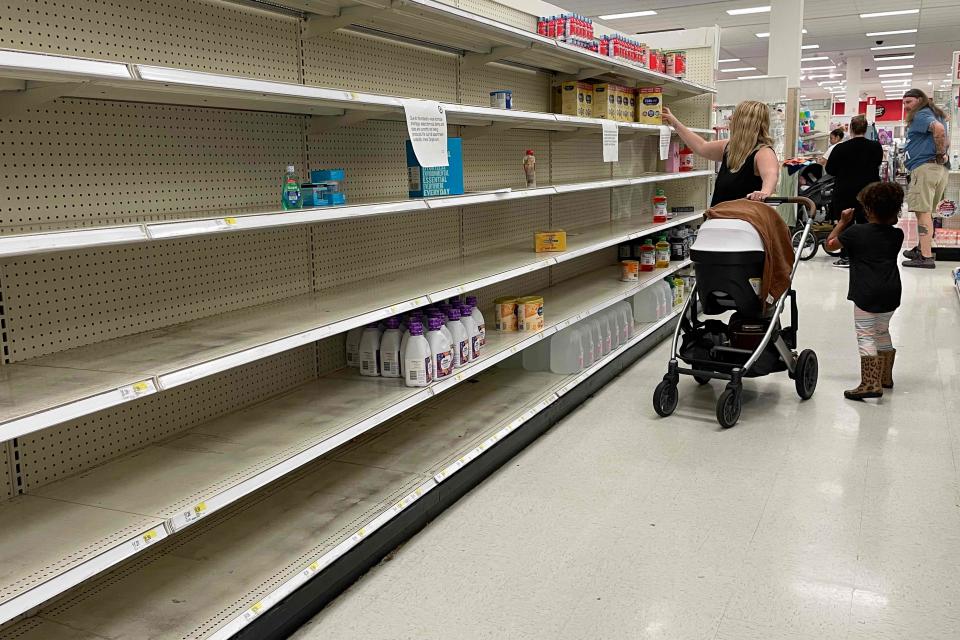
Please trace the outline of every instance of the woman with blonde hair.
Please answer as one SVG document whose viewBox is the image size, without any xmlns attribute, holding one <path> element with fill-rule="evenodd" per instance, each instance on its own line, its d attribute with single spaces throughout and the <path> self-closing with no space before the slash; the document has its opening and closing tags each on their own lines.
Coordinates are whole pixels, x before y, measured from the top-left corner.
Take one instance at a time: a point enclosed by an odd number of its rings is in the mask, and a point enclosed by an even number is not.
<svg viewBox="0 0 960 640">
<path fill-rule="evenodd" d="M 667 108 L 663 109 L 664 121 L 673 127 L 686 145 L 698 155 L 721 164 L 716 180 L 711 206 L 724 202 L 745 198 L 761 201 L 773 194 L 777 186 L 780 169 L 780 163 L 772 147 L 773 141 L 770 135 L 770 113 L 766 104 L 756 101 L 744 101 L 737 106 L 730 119 L 730 138 L 726 140 L 707 141 L 683 125 Z"/>
</svg>

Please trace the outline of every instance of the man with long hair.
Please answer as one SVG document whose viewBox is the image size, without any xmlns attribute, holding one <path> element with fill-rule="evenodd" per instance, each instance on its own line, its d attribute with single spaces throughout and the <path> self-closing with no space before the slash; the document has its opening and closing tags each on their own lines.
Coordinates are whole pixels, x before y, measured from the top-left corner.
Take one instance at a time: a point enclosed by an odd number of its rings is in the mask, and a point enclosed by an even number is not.
<svg viewBox="0 0 960 640">
<path fill-rule="evenodd" d="M 946 128 L 946 114 L 930 100 L 922 90 L 914 88 L 906 92 L 903 100 L 908 126 L 905 159 L 906 166 L 910 173 L 910 187 L 907 197 L 908 208 L 917 216 L 919 245 L 913 249 L 903 252 L 907 260 L 902 263 L 904 267 L 935 268 L 932 246 L 933 232 L 933 213 L 943 199 L 947 185 L 949 174 L 946 168 L 948 143 Z"/>
</svg>

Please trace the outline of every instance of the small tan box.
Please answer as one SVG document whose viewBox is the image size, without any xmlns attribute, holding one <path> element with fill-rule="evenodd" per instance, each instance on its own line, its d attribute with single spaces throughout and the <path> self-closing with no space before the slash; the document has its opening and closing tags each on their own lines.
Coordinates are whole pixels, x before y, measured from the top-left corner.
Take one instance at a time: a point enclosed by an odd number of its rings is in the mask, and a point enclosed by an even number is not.
<svg viewBox="0 0 960 640">
<path fill-rule="evenodd" d="M 585 117 L 593 117 L 592 102 L 593 104 L 593 87 L 590 83 L 575 81 L 562 83 L 562 106 L 561 113 L 567 115 Z"/>
</svg>

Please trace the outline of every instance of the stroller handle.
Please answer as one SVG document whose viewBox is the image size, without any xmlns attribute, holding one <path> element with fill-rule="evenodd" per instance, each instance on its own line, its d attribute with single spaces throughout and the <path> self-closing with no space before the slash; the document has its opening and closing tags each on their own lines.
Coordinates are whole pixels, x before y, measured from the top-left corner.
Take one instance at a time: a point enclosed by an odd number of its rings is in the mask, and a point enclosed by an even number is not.
<svg viewBox="0 0 960 640">
<path fill-rule="evenodd" d="M 803 205 L 807 210 L 809 218 L 815 218 L 817 206 L 811 199 L 805 197 L 769 196 L 764 201 L 765 203 L 773 205 L 788 204 L 796 204 Z"/>
</svg>

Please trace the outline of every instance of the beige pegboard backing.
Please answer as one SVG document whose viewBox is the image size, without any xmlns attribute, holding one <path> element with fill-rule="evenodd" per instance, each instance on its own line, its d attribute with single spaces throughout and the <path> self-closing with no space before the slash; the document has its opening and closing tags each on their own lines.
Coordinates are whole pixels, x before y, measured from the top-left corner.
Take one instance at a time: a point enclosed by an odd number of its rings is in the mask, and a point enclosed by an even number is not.
<svg viewBox="0 0 960 640">
<path fill-rule="evenodd" d="M 664 182 L 660 185 L 668 199 L 668 206 L 693 206 L 699 209 L 704 209 L 709 203 L 709 199 L 713 191 L 713 178 L 700 178 Z"/>
<path fill-rule="evenodd" d="M 681 121 L 689 127 L 708 128 L 712 127 L 711 116 L 714 96 L 710 93 L 705 95 L 679 100 L 672 100 L 669 96 L 665 98 L 665 103 Z M 715 56 L 713 48 L 707 47 L 687 49 L 687 68 L 686 79 L 709 86 L 715 86 Z"/>
<path fill-rule="evenodd" d="M 17 361 L 234 310 L 309 292 L 312 286 L 310 233 L 308 227 L 293 227 L 267 231 L 113 247 L 101 250 L 79 251 L 13 258 L 0 262 L 10 361 Z"/>
<path fill-rule="evenodd" d="M 549 146 L 548 132 L 524 130 L 511 130 L 506 132 L 488 133 L 463 142 L 465 189 L 469 191 L 496 189 L 507 187 L 521 188 L 526 186 L 522 163 L 526 149 L 532 149 L 537 159 L 537 174 L 538 184 L 548 184 L 550 175 Z"/>
<path fill-rule="evenodd" d="M 597 190 L 571 193 L 551 197 L 551 228 L 571 231 L 577 228 L 610 221 L 610 190 Z"/>
<path fill-rule="evenodd" d="M 505 65 L 491 64 L 477 69 L 466 69 L 461 70 L 462 94 L 462 103 L 484 106 L 490 106 L 490 99 L 489 95 L 491 91 L 508 89 L 512 91 L 512 109 L 543 112 L 551 112 L 551 75 Z"/>
<path fill-rule="evenodd" d="M 637 134 L 630 136 L 620 136 L 618 155 L 618 162 L 614 163 L 612 167 L 614 177 L 634 177 L 646 172 L 658 171 L 658 140 L 657 136 Z"/>
<path fill-rule="evenodd" d="M 652 221 L 653 213 L 653 199 L 657 185 L 653 184 L 641 184 L 612 190 L 611 220 L 620 220 Z"/>
<path fill-rule="evenodd" d="M 345 349 L 346 337 L 346 333 L 341 333 L 319 341 L 316 344 L 317 362 L 317 375 L 323 375 L 337 370 L 346 367 L 346 353 Z"/>
<path fill-rule="evenodd" d="M 0 119 L 0 157 L 4 158 L 3 191 L 0 195 L 0 233 L 23 233 L 51 229 L 182 217 L 200 211 L 234 211 L 278 206 L 280 182 L 285 166 L 292 163 L 302 166 L 305 160 L 304 117 L 294 115 L 130 103 L 65 99 L 26 111 L 21 116 Z"/>
<path fill-rule="evenodd" d="M 460 215 L 457 209 L 444 209 L 427 212 L 419 212 L 374 218 L 340 221 L 315 225 L 313 234 L 316 290 L 321 290 L 367 278 L 393 278 L 398 271 L 418 268 L 429 271 L 431 264 L 460 257 Z M 365 287 L 369 289 L 371 309 L 376 305 L 377 291 L 374 284 L 366 283 Z"/>
<path fill-rule="evenodd" d="M 314 343 L 167 391 L 156 394 L 22 437 L 18 442 L 21 457 L 22 491 L 27 492 L 66 476 L 82 472 L 123 454 L 175 435 L 181 431 L 287 391 L 314 378 L 317 365 L 317 348 Z"/>
<path fill-rule="evenodd" d="M 586 135 L 572 139 L 562 139 L 564 134 L 552 134 L 551 150 L 552 152 L 550 168 L 553 182 L 556 184 L 608 179 L 612 176 L 612 168 L 616 163 L 603 163 L 602 141 L 599 133 L 595 132 L 591 135 Z"/>
<path fill-rule="evenodd" d="M 119 60 L 294 82 L 298 81 L 299 52 L 298 46 L 299 22 L 297 18 L 261 11 L 251 11 L 235 3 L 188 0 L 6 0 L 0 9 L 0 48 L 20 49 L 74 56 Z"/>
<path fill-rule="evenodd" d="M 520 243 L 527 242 L 532 251 L 535 231 L 550 229 L 550 211 L 548 197 L 535 199 L 519 200 L 492 205 L 480 205 L 463 208 L 463 227 L 464 255 L 470 255 Z"/>
<path fill-rule="evenodd" d="M 14 490 L 11 480 L 11 465 L 15 463 L 11 458 L 11 454 L 8 441 L 0 444 L 0 499 L 8 499 L 14 495 Z"/>
<path fill-rule="evenodd" d="M 488 17 L 513 26 L 530 31 L 536 31 L 537 17 L 525 12 L 491 0 L 458 0 L 457 6 L 463 10 Z"/>
<path fill-rule="evenodd" d="M 348 89 L 357 91 L 408 97 L 427 98 L 447 102 L 457 102 L 457 56 L 404 45 L 377 38 L 366 37 L 350 32 L 336 32 L 304 41 L 304 84 Z"/>
<path fill-rule="evenodd" d="M 614 246 L 560 264 L 550 268 L 550 286 L 556 286 L 564 281 L 578 276 L 587 272 L 617 263 L 618 249 Z M 611 270 L 611 277 L 616 277 L 615 273 Z"/>
</svg>

